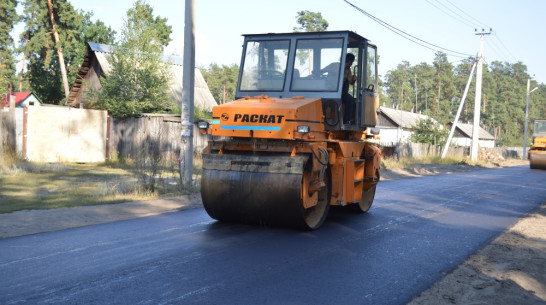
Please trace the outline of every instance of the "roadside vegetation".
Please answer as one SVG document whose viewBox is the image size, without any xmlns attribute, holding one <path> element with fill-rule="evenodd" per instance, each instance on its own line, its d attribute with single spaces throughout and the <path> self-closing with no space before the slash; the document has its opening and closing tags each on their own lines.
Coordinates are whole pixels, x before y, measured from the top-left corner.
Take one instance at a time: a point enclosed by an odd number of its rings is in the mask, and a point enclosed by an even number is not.
<svg viewBox="0 0 546 305">
<path fill-rule="evenodd" d="M 18 159 L 13 153 L 5 152 L 0 159 L 0 213 L 7 213 L 21 210 L 42 209 L 109 204 L 174 197 L 186 194 L 199 192 L 199 186 L 202 170 L 199 156 L 194 157 L 194 183 L 190 189 L 182 189 L 179 178 L 179 170 L 176 164 L 166 162 L 160 158 L 138 157 L 134 159 L 112 157 L 108 162 L 93 164 L 61 163 L 40 163 L 28 162 Z M 401 169 L 414 169 L 435 165 L 460 166 L 481 168 L 485 167 L 485 162 L 469 163 L 466 158 L 451 158 L 429 157 L 427 158 L 386 158 L 382 160 L 382 168 L 386 170 Z"/>
<path fill-rule="evenodd" d="M 110 204 L 172 197 L 199 191 L 195 184 L 191 189 L 182 190 L 179 178 L 179 170 L 175 165 L 167 164 L 160 159 L 123 159 L 113 158 L 108 162 L 97 164 L 53 163 L 37 163 L 20 160 L 10 153 L 4 153 L 0 161 L 0 213 L 7 213 L 20 210 L 35 209 L 48 209 L 79 206 Z M 196 180 L 200 179 L 200 164 L 198 159 L 194 171 Z"/>
<path fill-rule="evenodd" d="M 428 165 L 432 164 L 441 165 L 464 165 L 480 167 L 484 165 L 483 161 L 474 162 L 470 162 L 468 158 L 460 157 L 462 158 L 447 157 L 443 159 L 438 156 L 431 156 L 433 157 L 419 158 L 383 158 L 382 161 L 381 168 L 386 169 L 394 169 L 398 168 L 405 169 L 413 168 L 418 165 Z"/>
</svg>

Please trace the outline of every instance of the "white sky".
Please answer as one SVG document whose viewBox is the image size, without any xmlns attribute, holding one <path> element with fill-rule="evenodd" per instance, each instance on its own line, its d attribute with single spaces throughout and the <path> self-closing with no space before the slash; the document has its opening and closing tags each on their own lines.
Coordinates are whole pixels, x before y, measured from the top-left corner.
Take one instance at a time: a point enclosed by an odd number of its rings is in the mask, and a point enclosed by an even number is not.
<svg viewBox="0 0 546 305">
<path fill-rule="evenodd" d="M 380 19 L 420 39 L 451 50 L 467 54 L 476 55 L 479 49 L 479 37 L 474 32 L 475 27 L 493 28 L 494 34 L 486 37 L 484 56 L 487 64 L 497 60 L 513 63 L 520 61 L 527 65 L 529 74 L 540 83 L 546 83 L 546 62 L 544 53 L 546 41 L 540 34 L 546 27 L 546 1 L 536 0 L 348 0 L 353 4 Z M 320 12 L 330 25 L 328 30 L 352 30 L 369 39 L 378 46 L 380 61 L 379 71 L 382 76 L 406 59 L 412 65 L 423 62 L 432 63 L 435 52 L 408 41 L 376 23 L 342 0 L 279 0 L 271 1 L 249 0 L 195 0 L 196 62 L 197 66 L 205 66 L 213 62 L 220 64 L 240 64 L 242 39 L 241 34 L 280 32 L 291 32 L 296 23 L 297 11 L 306 10 Z M 94 19 L 100 19 L 119 33 L 127 11 L 133 4 L 135 0 L 69 0 L 75 8 L 94 12 Z M 183 49 L 184 15 L 184 1 L 160 0 L 148 0 L 156 16 L 166 17 L 173 28 L 172 42 L 168 49 L 170 53 L 181 56 Z M 461 58 L 449 57 L 450 62 L 456 65 Z"/>
</svg>

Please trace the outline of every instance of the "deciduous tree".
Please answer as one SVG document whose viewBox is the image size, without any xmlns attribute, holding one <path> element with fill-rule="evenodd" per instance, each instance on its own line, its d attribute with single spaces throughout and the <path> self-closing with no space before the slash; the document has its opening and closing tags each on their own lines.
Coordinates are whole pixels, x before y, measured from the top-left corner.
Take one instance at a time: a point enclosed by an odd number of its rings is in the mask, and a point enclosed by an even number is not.
<svg viewBox="0 0 546 305">
<path fill-rule="evenodd" d="M 164 47 L 170 40 L 171 27 L 166 24 L 167 19 L 153 16 L 153 8 L 145 2 L 138 0 L 127 13 L 127 17 L 121 32 L 121 41 L 113 47 L 113 51 L 108 60 L 111 68 L 106 77 L 101 80 L 102 90 L 100 97 L 96 102 L 95 107 L 108 110 L 112 115 L 119 117 L 137 115 L 143 113 L 153 113 L 162 112 L 175 106 L 168 92 L 171 79 L 169 67 L 162 56 Z"/>
<path fill-rule="evenodd" d="M 443 128 L 440 124 L 431 119 L 423 119 L 419 120 L 413 130 L 414 132 L 411 137 L 412 142 L 419 143 L 431 144 L 436 145 L 441 145 L 445 144 L 447 137 L 448 133 L 447 129 Z"/>
</svg>

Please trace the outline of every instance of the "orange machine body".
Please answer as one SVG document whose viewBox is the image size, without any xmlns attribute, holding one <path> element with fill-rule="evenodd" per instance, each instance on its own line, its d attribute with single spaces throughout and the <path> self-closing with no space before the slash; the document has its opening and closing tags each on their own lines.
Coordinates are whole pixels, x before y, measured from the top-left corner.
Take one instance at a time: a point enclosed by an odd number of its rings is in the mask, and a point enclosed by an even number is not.
<svg viewBox="0 0 546 305">
<path fill-rule="evenodd" d="M 315 229 L 321 226 L 331 205 L 342 206 L 354 206 L 362 212 L 367 212 L 372 203 L 380 176 L 381 153 L 374 141 L 374 135 L 368 133 L 368 127 L 374 127 L 377 121 L 376 111 L 378 104 L 376 47 L 357 34 L 349 31 L 334 32 L 245 35 L 242 61 L 235 101 L 213 107 L 211 122 L 203 122 L 201 132 L 213 136 L 203 154 L 203 173 L 201 181 L 201 191 L 204 207 L 211 217 L 222 221 L 274 225 L 284 225 Z M 355 52 L 357 80 L 349 98 L 343 70 L 348 51 Z M 354 102 L 353 113 L 343 111 Z M 324 67 L 338 67 L 335 72 Z"/>
</svg>

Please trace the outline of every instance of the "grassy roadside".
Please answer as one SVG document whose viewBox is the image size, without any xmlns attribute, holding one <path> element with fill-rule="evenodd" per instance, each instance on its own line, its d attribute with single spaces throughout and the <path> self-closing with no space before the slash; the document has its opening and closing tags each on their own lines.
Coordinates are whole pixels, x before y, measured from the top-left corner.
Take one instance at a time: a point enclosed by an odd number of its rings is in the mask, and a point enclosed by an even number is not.
<svg viewBox="0 0 546 305">
<path fill-rule="evenodd" d="M 381 167 L 384 169 L 395 169 L 397 168 L 408 169 L 423 165 L 452 165 L 456 166 L 460 165 L 471 166 L 479 168 L 485 166 L 486 162 L 482 161 L 475 162 L 471 162 L 466 158 L 459 158 L 447 157 L 443 159 L 438 156 L 433 157 L 423 158 L 402 158 L 398 159 L 394 158 L 386 158 L 382 159 Z"/>
<path fill-rule="evenodd" d="M 167 166 L 151 165 L 143 165 L 134 160 L 118 160 L 101 164 L 85 164 L 63 163 L 42 164 L 20 161 L 5 153 L 0 159 L 0 213 L 7 213 L 21 210 L 42 209 L 119 203 L 177 196 L 182 194 L 179 182 L 179 174 L 177 170 Z M 484 162 L 469 164 L 465 159 L 435 158 L 419 159 L 407 158 L 398 160 L 389 158 L 382 161 L 382 168 L 387 170 L 398 169 L 413 169 L 428 165 L 464 166 L 468 167 L 483 168 Z M 200 172 L 199 160 L 195 161 L 194 175 L 198 176 Z M 197 188 L 183 193 L 197 192 Z"/>
<path fill-rule="evenodd" d="M 159 170 L 144 167 L 133 160 L 127 160 L 96 164 L 54 163 L 44 164 L 40 163 L 24 162 L 5 153 L 0 159 L 0 213 L 7 213 L 21 210 L 34 209 L 50 209 L 67 207 L 122 203 L 120 202 L 137 201 L 176 196 L 182 194 L 177 171 L 171 168 L 163 167 Z M 155 179 L 151 179 L 153 173 Z"/>
</svg>

